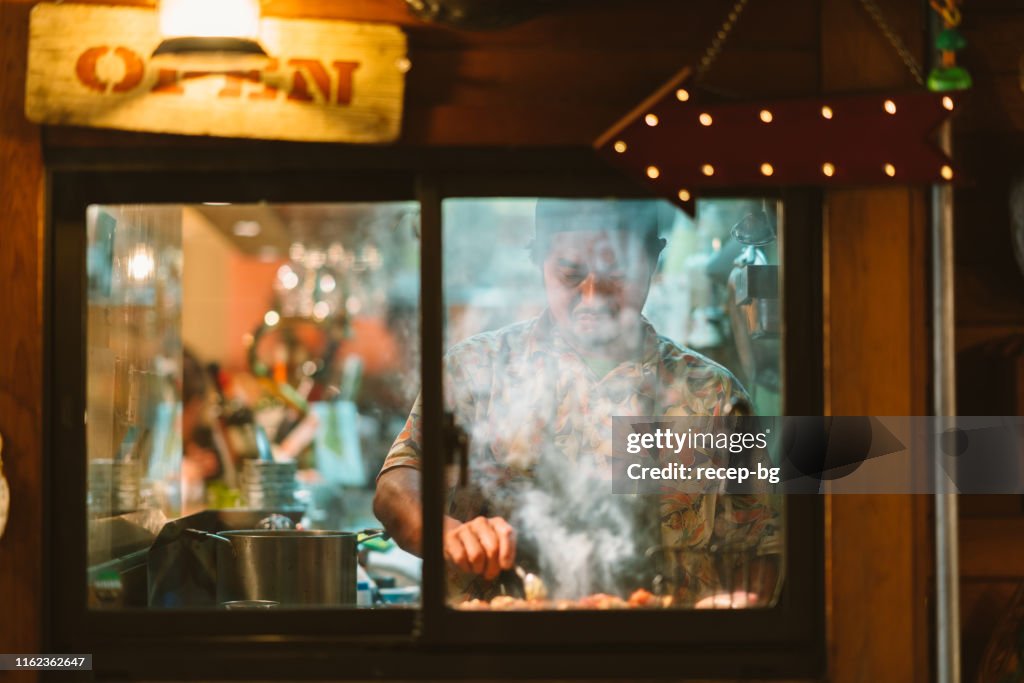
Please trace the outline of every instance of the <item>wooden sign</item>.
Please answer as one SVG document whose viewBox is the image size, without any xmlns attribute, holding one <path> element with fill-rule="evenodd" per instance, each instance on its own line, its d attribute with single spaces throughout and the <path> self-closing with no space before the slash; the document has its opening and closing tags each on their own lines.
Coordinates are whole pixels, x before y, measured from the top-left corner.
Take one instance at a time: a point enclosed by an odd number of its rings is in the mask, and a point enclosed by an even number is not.
<svg viewBox="0 0 1024 683">
<path fill-rule="evenodd" d="M 381 143 L 395 141 L 400 134 L 405 72 L 408 68 L 405 34 L 396 26 L 333 21 L 262 19 L 260 42 L 272 58 L 263 69 L 220 72 L 184 69 L 153 62 L 150 57 L 160 41 L 157 12 L 149 9 L 44 3 L 32 10 L 25 114 L 34 122 L 192 135 L 310 141 Z"/>
<path fill-rule="evenodd" d="M 688 68 L 604 133 L 593 145 L 605 159 L 652 186 L 657 192 L 690 210 L 698 189 L 794 185 L 836 186 L 949 182 L 955 176 L 951 160 L 938 146 L 933 133 L 953 113 L 955 93 L 945 94 L 926 91 L 852 96 L 821 96 L 809 99 L 710 104 L 701 101 L 687 88 Z"/>
</svg>

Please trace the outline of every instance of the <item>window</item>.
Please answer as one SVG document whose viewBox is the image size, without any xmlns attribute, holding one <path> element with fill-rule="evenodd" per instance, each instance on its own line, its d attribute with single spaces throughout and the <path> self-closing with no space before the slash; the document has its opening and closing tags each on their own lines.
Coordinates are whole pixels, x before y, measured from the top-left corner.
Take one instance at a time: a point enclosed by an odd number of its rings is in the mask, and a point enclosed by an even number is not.
<svg viewBox="0 0 1024 683">
<path fill-rule="evenodd" d="M 90 607 L 342 607 L 377 598 L 407 605 L 418 602 L 420 562 L 382 538 L 366 540 L 364 562 L 357 567 L 355 533 L 379 526 L 372 514 L 373 480 L 419 386 L 419 208 L 415 201 L 335 204 L 93 205 L 88 210 L 87 430 L 89 547 L 88 597 Z M 309 572 L 307 565 L 337 567 L 335 571 Z"/>
<path fill-rule="evenodd" d="M 461 609 L 573 609 L 645 607 L 704 608 L 763 608 L 775 605 L 785 579 L 785 507 L 781 495 L 729 495 L 723 487 L 697 496 L 665 488 L 659 495 L 630 495 L 611 492 L 612 417 L 720 414 L 730 400 L 759 415 L 780 415 L 782 390 L 777 235 L 781 209 L 775 200 L 701 200 L 694 220 L 664 202 L 648 200 L 590 200 L 543 198 L 453 198 L 443 201 L 443 288 L 445 304 L 445 406 L 468 436 L 468 463 L 449 472 L 446 523 L 445 557 L 456 567 L 448 571 L 448 603 Z M 397 443 L 387 463 L 399 467 L 416 458 L 416 449 Z"/>
</svg>

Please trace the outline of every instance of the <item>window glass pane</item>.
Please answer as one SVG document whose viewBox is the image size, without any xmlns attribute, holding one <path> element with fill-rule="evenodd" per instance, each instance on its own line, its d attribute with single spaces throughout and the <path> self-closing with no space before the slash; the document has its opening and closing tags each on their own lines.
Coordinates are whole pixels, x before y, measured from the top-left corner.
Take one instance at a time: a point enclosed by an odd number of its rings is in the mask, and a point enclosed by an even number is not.
<svg viewBox="0 0 1024 683">
<path fill-rule="evenodd" d="M 381 537 L 360 542 L 356 532 L 379 527 L 372 510 L 374 478 L 419 386 L 419 206 L 411 202 L 299 205 L 92 206 L 88 212 L 87 427 L 90 607 L 206 607 L 259 608 L 415 604 L 419 598 L 420 561 Z"/>
<path fill-rule="evenodd" d="M 755 608 L 773 605 L 784 580 L 784 503 L 765 486 L 739 496 L 723 483 L 695 495 L 668 484 L 649 494 L 611 493 L 613 416 L 703 416 L 728 414 L 778 415 L 781 407 L 777 236 L 780 211 L 775 201 L 713 200 L 699 202 L 695 220 L 661 201 L 461 198 L 444 201 L 444 289 L 446 309 L 445 403 L 469 438 L 466 472 L 451 471 L 445 552 L 450 562 L 449 604 L 463 608 L 581 609 L 618 607 Z M 390 456 L 395 463 L 416 461 L 416 449 L 399 444 Z"/>
</svg>

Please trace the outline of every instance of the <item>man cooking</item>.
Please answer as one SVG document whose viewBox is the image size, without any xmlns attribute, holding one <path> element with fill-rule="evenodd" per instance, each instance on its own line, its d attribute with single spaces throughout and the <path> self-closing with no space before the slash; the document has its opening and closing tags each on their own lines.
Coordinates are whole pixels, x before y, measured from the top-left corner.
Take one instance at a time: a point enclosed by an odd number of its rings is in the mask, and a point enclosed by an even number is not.
<svg viewBox="0 0 1024 683">
<path fill-rule="evenodd" d="M 594 492 L 609 500 L 611 486 L 571 485 L 561 480 L 585 469 L 607 480 L 611 471 L 612 416 L 620 415 L 721 416 L 750 403 L 742 386 L 724 367 L 659 335 L 641 314 L 665 241 L 659 234 L 659 202 L 640 200 L 538 200 L 534 236 L 529 252 L 541 271 L 547 307 L 539 317 L 469 338 L 455 345 L 445 356 L 445 406 L 469 435 L 471 486 L 452 488 L 444 528 L 444 555 L 460 575 L 476 578 L 469 592 L 481 594 L 489 582 L 518 563 L 525 542 L 530 554 L 537 554 L 538 509 L 559 516 L 567 506 L 580 519 L 606 517 L 615 534 L 632 526 L 616 509 L 608 513 Z M 685 495 L 671 492 L 659 498 L 660 538 L 653 543 L 704 549 L 714 541 L 755 538 L 774 523 L 775 512 L 756 496 Z M 422 400 L 418 398 L 379 475 L 373 511 L 402 548 L 420 555 L 422 541 L 420 486 Z M 539 491 L 564 495 L 564 506 L 537 504 Z"/>
</svg>

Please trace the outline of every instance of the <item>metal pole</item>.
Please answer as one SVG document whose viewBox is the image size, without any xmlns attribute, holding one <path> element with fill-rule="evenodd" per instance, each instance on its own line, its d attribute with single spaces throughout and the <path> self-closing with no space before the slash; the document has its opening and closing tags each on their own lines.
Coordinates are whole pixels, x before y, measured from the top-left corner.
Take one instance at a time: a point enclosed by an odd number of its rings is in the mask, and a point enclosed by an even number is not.
<svg viewBox="0 0 1024 683">
<path fill-rule="evenodd" d="M 949 185 L 932 187 L 932 232 L 933 378 L 935 415 L 945 419 L 956 415 L 955 386 L 953 234 L 953 188 Z M 938 444 L 934 443 L 936 454 L 934 466 L 936 488 L 935 501 L 936 631 L 936 680 L 940 683 L 959 683 L 961 677 L 960 656 L 959 581 L 958 552 L 958 501 L 955 493 L 950 492 L 949 480 L 938 463 Z M 941 129 L 941 145 L 948 154 L 951 149 L 951 127 L 947 121 Z"/>
</svg>

